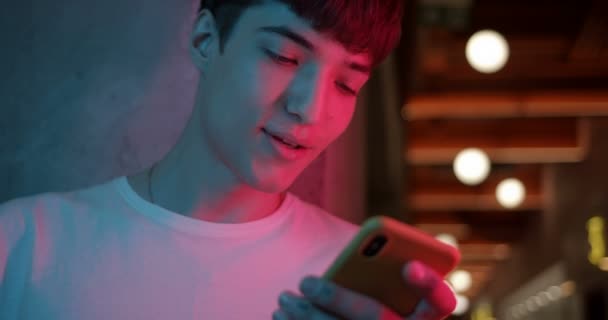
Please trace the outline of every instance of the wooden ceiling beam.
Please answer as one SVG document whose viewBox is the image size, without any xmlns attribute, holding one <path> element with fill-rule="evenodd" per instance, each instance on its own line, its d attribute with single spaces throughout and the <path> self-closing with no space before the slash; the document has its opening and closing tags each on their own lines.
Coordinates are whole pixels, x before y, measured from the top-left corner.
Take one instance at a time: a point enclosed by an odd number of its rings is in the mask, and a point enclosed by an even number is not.
<svg viewBox="0 0 608 320">
<path fill-rule="evenodd" d="M 458 152 L 466 148 L 474 147 L 483 149 L 488 155 L 493 163 L 545 163 L 578 162 L 583 160 L 588 149 L 589 133 L 588 123 L 584 120 L 571 118 L 525 118 L 521 119 L 493 119 L 477 120 L 465 119 L 438 121 L 426 120 L 408 121 L 407 126 L 407 144 L 404 148 L 404 158 L 407 163 L 418 165 L 450 165 Z"/>
<path fill-rule="evenodd" d="M 479 79 L 495 80 L 518 78 L 519 80 L 528 79 L 590 77 L 605 76 L 608 69 L 608 61 L 596 59 L 569 59 L 565 58 L 572 49 L 572 39 L 563 35 L 544 35 L 517 37 L 506 35 L 509 46 L 509 58 L 505 66 L 499 72 L 488 74 L 480 73 L 470 66 L 465 55 L 468 38 L 462 38 L 458 35 L 448 33 L 444 30 L 420 30 L 418 77 L 435 76 L 442 79 L 449 80 L 469 81 Z M 601 40 L 597 46 L 602 46 Z"/>
<path fill-rule="evenodd" d="M 474 265 L 474 266 L 507 260 L 511 253 L 511 245 L 503 243 L 483 244 L 476 244 L 472 243 L 470 244 L 459 244 L 458 248 L 461 253 L 461 265 Z"/>
<path fill-rule="evenodd" d="M 463 245 L 485 245 L 506 244 L 516 242 L 520 240 L 522 235 L 522 231 L 528 227 L 529 223 L 497 225 L 475 225 L 464 223 L 457 223 L 453 224 L 447 223 L 437 223 L 423 220 L 419 220 L 413 225 L 433 235 L 444 233 L 452 234 Z"/>
<path fill-rule="evenodd" d="M 501 210 L 499 209 L 507 210 L 498 203 L 494 195 L 480 195 L 476 194 L 466 195 L 440 194 L 415 194 L 408 199 L 412 209 L 419 210 Z M 522 210 L 541 210 L 544 206 L 542 194 L 530 194 L 528 193 L 522 203 L 515 209 Z"/>
<path fill-rule="evenodd" d="M 464 82 L 482 79 L 487 81 L 508 80 L 520 81 L 527 80 L 561 79 L 605 77 L 608 71 L 608 63 L 604 61 L 595 62 L 594 60 L 570 60 L 565 62 L 556 58 L 545 57 L 546 61 L 538 62 L 537 57 L 532 55 L 519 57 L 511 57 L 505 66 L 500 71 L 490 74 L 482 74 L 471 67 L 465 59 L 463 50 L 462 55 L 453 58 L 449 56 L 445 57 L 447 63 L 443 69 L 441 69 L 441 73 L 437 74 L 438 69 L 428 69 L 428 62 L 423 62 L 424 70 L 422 76 L 427 75 L 435 75 L 440 79 L 446 81 L 462 81 Z"/>
<path fill-rule="evenodd" d="M 409 99 L 402 110 L 402 116 L 409 121 L 429 119 L 477 119 L 510 118 L 520 117 L 525 118 L 548 117 L 608 116 L 608 91 L 590 91 L 552 92 L 515 93 L 502 92 L 490 93 L 450 93 L 438 95 L 416 95 Z"/>
<path fill-rule="evenodd" d="M 471 244 L 484 244 L 511 243 L 519 241 L 524 233 L 522 231 L 538 222 L 541 217 L 541 210 L 525 210 L 521 209 L 508 211 L 502 210 L 454 210 L 420 210 L 413 213 L 414 218 L 412 223 L 426 232 L 433 235 L 444 233 L 451 234 L 458 239 L 458 243 Z"/>
<path fill-rule="evenodd" d="M 495 210 L 477 211 L 455 210 L 441 210 L 437 211 L 416 211 L 413 215 L 415 218 L 414 223 L 433 225 L 454 225 L 465 224 L 470 226 L 460 232 L 459 239 L 464 240 L 470 239 L 470 235 L 475 231 L 470 229 L 478 227 L 483 228 L 488 226 L 495 227 L 505 227 L 505 231 L 512 231 L 512 227 L 521 227 L 533 220 L 536 220 L 541 212 L 540 210 L 521 210 L 513 211 Z M 472 241 L 479 241 L 479 239 L 473 239 Z"/>
<path fill-rule="evenodd" d="M 516 210 L 543 210 L 544 204 L 542 182 L 542 172 L 539 165 L 521 165 L 516 167 L 506 166 L 496 166 L 484 182 L 476 186 L 465 185 L 458 181 L 449 166 L 440 167 L 424 166 L 411 167 L 408 182 L 408 193 L 403 196 L 409 208 L 420 215 L 424 212 L 449 211 L 511 211 L 502 207 L 496 199 L 495 192 L 497 185 L 506 178 L 516 178 L 523 182 L 526 189 L 526 199 Z M 440 218 L 437 214 L 433 214 L 435 219 Z"/>
<path fill-rule="evenodd" d="M 443 166 L 410 166 L 406 168 L 409 172 L 407 183 L 409 194 L 415 193 L 432 194 L 463 194 L 467 195 L 474 194 L 493 194 L 497 185 L 504 179 L 513 177 L 518 179 L 523 182 L 529 192 L 536 193 L 542 193 L 542 181 L 543 177 L 542 166 L 538 164 L 524 164 L 520 165 L 494 165 L 491 169 L 489 176 L 481 183 L 475 186 L 469 186 L 462 183 L 456 178 L 451 165 Z"/>
<path fill-rule="evenodd" d="M 458 240 L 458 247 L 462 257 L 461 262 L 471 265 L 483 265 L 507 259 L 511 253 L 511 243 L 518 241 L 514 239 L 497 241 L 479 240 L 474 241 L 458 237 L 451 232 L 450 225 L 446 224 L 438 224 L 416 223 L 414 226 L 434 236 L 440 233 L 448 233 L 454 235 Z"/>
</svg>

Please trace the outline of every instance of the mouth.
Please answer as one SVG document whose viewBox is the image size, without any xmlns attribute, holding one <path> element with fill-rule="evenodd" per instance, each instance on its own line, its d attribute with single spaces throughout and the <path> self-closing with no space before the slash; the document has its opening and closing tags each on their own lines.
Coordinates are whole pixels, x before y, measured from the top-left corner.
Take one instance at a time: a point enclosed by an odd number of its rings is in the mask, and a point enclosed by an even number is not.
<svg viewBox="0 0 608 320">
<path fill-rule="evenodd" d="M 277 142 L 291 149 L 296 150 L 308 149 L 308 148 L 298 144 L 296 142 L 290 141 L 277 135 L 271 133 L 264 128 L 262 128 L 262 131 L 268 135 Z"/>
<path fill-rule="evenodd" d="M 308 156 L 309 147 L 303 146 L 295 142 L 291 139 L 285 138 L 272 133 L 271 133 L 264 128 L 262 130 L 268 138 L 273 150 L 275 155 L 282 159 L 290 161 L 294 161 L 299 159 L 303 159 Z"/>
</svg>

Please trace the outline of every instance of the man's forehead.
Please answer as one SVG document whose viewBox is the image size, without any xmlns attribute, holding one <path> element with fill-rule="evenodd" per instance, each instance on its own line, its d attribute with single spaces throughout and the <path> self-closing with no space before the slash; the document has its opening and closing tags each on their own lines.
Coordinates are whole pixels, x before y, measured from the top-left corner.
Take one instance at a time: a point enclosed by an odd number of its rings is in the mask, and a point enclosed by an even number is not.
<svg viewBox="0 0 608 320">
<path fill-rule="evenodd" d="M 247 9 L 243 14 L 241 18 L 243 23 L 243 27 L 247 28 L 249 32 L 255 33 L 264 32 L 274 33 L 285 37 L 307 49 L 313 51 L 321 48 L 325 51 L 338 52 L 350 61 L 355 63 L 355 69 L 363 69 L 359 71 L 369 69 L 370 56 L 365 53 L 354 54 L 349 52 L 342 44 L 328 35 L 320 33 L 311 26 L 310 22 L 302 18 L 290 9 L 288 5 L 278 2 L 272 1 Z M 291 32 L 295 37 L 286 35 Z"/>
<path fill-rule="evenodd" d="M 280 24 L 290 23 L 295 27 L 303 29 L 310 28 L 309 22 L 301 18 L 294 12 L 291 9 L 287 4 L 275 1 L 267 1 L 267 2 L 247 8 L 243 13 L 240 19 L 246 24 L 253 26 L 254 25 L 260 25 L 265 23 Z"/>
</svg>

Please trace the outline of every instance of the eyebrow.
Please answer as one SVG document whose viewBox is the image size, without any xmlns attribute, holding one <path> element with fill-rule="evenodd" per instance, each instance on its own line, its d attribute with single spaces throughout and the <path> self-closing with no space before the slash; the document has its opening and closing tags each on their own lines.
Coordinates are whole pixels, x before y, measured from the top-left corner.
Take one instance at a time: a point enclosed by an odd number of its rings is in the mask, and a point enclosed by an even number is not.
<svg viewBox="0 0 608 320">
<path fill-rule="evenodd" d="M 289 27 L 283 26 L 264 26 L 258 28 L 257 31 L 260 32 L 274 33 L 280 35 L 289 39 L 299 45 L 310 51 L 315 52 L 316 48 L 312 43 L 303 36 L 290 29 Z M 371 66 L 362 64 L 352 61 L 347 61 L 346 63 L 349 68 L 355 71 L 369 75 L 371 72 Z"/>
<path fill-rule="evenodd" d="M 289 28 L 285 26 L 266 26 L 258 28 L 258 31 L 278 34 L 288 38 L 294 42 L 307 49 L 311 51 L 316 51 L 315 46 L 311 42 L 301 35 L 295 32 Z"/>
<path fill-rule="evenodd" d="M 348 67 L 353 70 L 368 75 L 370 74 L 372 69 L 371 66 L 367 65 L 360 64 L 356 62 L 347 62 Z"/>
</svg>

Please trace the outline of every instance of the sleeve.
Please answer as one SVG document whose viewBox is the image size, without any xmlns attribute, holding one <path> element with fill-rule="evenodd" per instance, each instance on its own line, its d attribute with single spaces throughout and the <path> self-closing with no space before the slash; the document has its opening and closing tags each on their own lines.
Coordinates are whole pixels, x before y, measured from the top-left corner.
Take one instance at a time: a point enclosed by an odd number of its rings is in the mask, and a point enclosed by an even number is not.
<svg viewBox="0 0 608 320">
<path fill-rule="evenodd" d="M 4 319 L 9 320 L 18 319 L 18 312 L 21 299 L 28 279 L 31 272 L 33 244 L 33 239 L 28 231 L 32 227 L 32 223 L 27 223 L 27 202 L 20 199 L 16 199 L 0 205 L 0 319 Z"/>
</svg>

